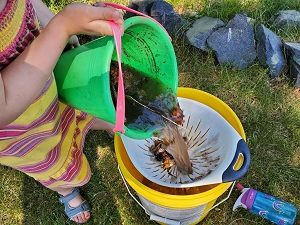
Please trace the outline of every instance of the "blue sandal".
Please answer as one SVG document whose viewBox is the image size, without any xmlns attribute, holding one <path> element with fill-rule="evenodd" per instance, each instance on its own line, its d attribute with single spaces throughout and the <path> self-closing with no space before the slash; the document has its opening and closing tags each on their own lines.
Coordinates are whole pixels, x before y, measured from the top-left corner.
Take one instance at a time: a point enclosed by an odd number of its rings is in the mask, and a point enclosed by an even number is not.
<svg viewBox="0 0 300 225">
<path fill-rule="evenodd" d="M 72 192 L 69 194 L 65 196 L 59 195 L 61 196 L 59 199 L 60 203 L 64 204 L 65 210 L 64 208 L 65 213 L 71 221 L 74 217 L 84 212 L 90 211 L 90 207 L 87 201 L 84 200 L 80 205 L 76 207 L 72 207 L 69 205 L 69 201 L 70 201 L 79 195 L 80 195 L 80 192 L 78 188 L 74 188 Z"/>
</svg>

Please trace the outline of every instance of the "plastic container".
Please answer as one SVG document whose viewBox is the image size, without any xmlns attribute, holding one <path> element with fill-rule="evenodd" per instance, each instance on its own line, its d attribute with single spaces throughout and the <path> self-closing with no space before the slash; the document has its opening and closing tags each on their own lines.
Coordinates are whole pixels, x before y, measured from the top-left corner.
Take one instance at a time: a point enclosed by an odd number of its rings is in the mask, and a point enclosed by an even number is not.
<svg viewBox="0 0 300 225">
<path fill-rule="evenodd" d="M 281 225 L 294 225 L 297 214 L 297 208 L 293 205 L 289 203 L 283 201 L 270 195 L 263 193 L 252 188 L 245 188 L 240 184 L 238 182 L 237 187 L 243 193 L 239 197 L 234 205 L 233 210 L 237 209 L 238 207 L 242 207 L 248 210 L 252 213 L 260 216 L 276 224 Z"/>
<path fill-rule="evenodd" d="M 74 107 L 110 123 L 115 124 L 116 120 L 116 112 L 111 95 L 109 73 L 112 60 L 117 62 L 117 57 L 113 37 L 105 36 L 66 52 L 61 55 L 55 68 L 54 73 L 58 90 L 59 98 L 63 101 Z M 136 16 L 125 20 L 124 28 L 125 30 L 122 39 L 122 63 L 136 69 L 144 74 L 159 80 L 165 87 L 175 94 L 178 86 L 178 74 L 176 58 L 173 47 L 168 35 L 158 24 L 147 18 Z M 125 127 L 125 135 L 137 139 L 143 139 L 152 136 L 152 132 L 148 132 L 132 129 Z"/>
<path fill-rule="evenodd" d="M 148 180 L 140 174 L 131 162 L 127 154 L 121 139 L 118 135 L 115 135 L 115 149 L 117 158 L 121 173 L 127 183 L 135 190 L 141 201 L 141 205 L 150 218 L 161 223 L 172 224 L 194 224 L 204 219 L 208 212 L 213 208 L 216 201 L 232 184 L 232 182 L 197 187 L 185 188 L 171 188 L 158 185 Z M 215 96 L 199 90 L 188 88 L 178 88 L 178 96 L 198 101 L 212 108 L 223 116 L 236 130 L 244 140 L 246 139 L 244 131 L 240 121 L 231 108 Z"/>
</svg>

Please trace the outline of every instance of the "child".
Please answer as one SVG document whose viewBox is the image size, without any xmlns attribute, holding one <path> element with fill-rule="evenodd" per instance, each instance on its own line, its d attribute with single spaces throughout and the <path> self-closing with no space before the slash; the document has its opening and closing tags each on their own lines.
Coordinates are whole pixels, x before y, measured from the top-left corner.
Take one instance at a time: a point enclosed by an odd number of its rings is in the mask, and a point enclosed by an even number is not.
<svg viewBox="0 0 300 225">
<path fill-rule="evenodd" d="M 64 204 L 66 216 L 78 223 L 85 223 L 90 217 L 89 204 L 81 198 L 78 188 L 88 182 L 91 175 L 89 165 L 83 151 L 84 138 L 89 129 L 102 129 L 112 131 L 112 125 L 94 118 L 63 103 L 58 100 L 56 87 L 52 72 L 55 65 L 66 44 L 72 35 L 78 34 L 103 35 L 113 35 L 107 20 L 114 21 L 123 29 L 123 19 L 121 13 L 112 8 L 99 5 L 97 7 L 84 4 L 73 4 L 69 5 L 52 18 L 52 14 L 40 0 L 0 0 L 0 7 L 0 138 L 0 164 L 11 167 L 23 172 L 32 177 L 48 188 L 61 194 L 60 201 Z M 72 36 L 71 41 L 76 44 L 76 37 Z M 43 29 L 39 29 L 39 22 Z"/>
</svg>

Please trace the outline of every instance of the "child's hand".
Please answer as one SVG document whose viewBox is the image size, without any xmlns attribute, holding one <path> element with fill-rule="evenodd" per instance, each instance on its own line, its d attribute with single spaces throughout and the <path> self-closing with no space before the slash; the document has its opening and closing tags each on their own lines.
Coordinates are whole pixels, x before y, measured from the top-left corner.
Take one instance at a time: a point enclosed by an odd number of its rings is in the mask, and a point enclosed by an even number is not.
<svg viewBox="0 0 300 225">
<path fill-rule="evenodd" d="M 71 4 L 67 6 L 59 13 L 57 15 L 55 19 L 60 21 L 56 24 L 59 26 L 64 26 L 63 28 L 67 33 L 68 37 L 69 36 L 76 34 L 102 35 L 113 35 L 110 25 L 107 21 L 112 21 L 120 25 L 121 30 L 123 34 L 123 15 L 119 11 L 115 9 L 110 7 L 94 6 L 89 5 L 80 3 L 74 3 L 76 4 Z"/>
</svg>

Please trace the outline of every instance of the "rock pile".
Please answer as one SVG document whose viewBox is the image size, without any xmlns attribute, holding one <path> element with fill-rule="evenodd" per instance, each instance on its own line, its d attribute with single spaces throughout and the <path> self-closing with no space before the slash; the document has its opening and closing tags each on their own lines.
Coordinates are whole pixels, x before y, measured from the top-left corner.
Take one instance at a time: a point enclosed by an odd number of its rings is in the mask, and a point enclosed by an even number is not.
<svg viewBox="0 0 300 225">
<path fill-rule="evenodd" d="M 226 24 L 220 19 L 205 16 L 199 19 L 195 20 L 191 27 L 185 33 L 187 39 L 190 44 L 204 52 L 213 51 L 220 65 L 225 65 L 240 69 L 246 68 L 253 64 L 257 58 L 261 65 L 269 69 L 269 74 L 272 79 L 279 77 L 287 68 L 290 77 L 294 79 L 296 88 L 300 88 L 300 43 L 293 43 L 285 42 L 277 35 L 261 23 L 255 26 L 253 20 L 244 14 L 237 14 Z M 173 9 L 172 5 L 162 0 L 131 0 L 131 7 L 152 17 L 162 24 L 170 34 L 175 34 L 181 28 L 186 26 L 187 22 Z M 293 10 L 281 10 L 272 18 L 274 26 L 283 27 L 300 27 L 300 12 Z"/>
</svg>

